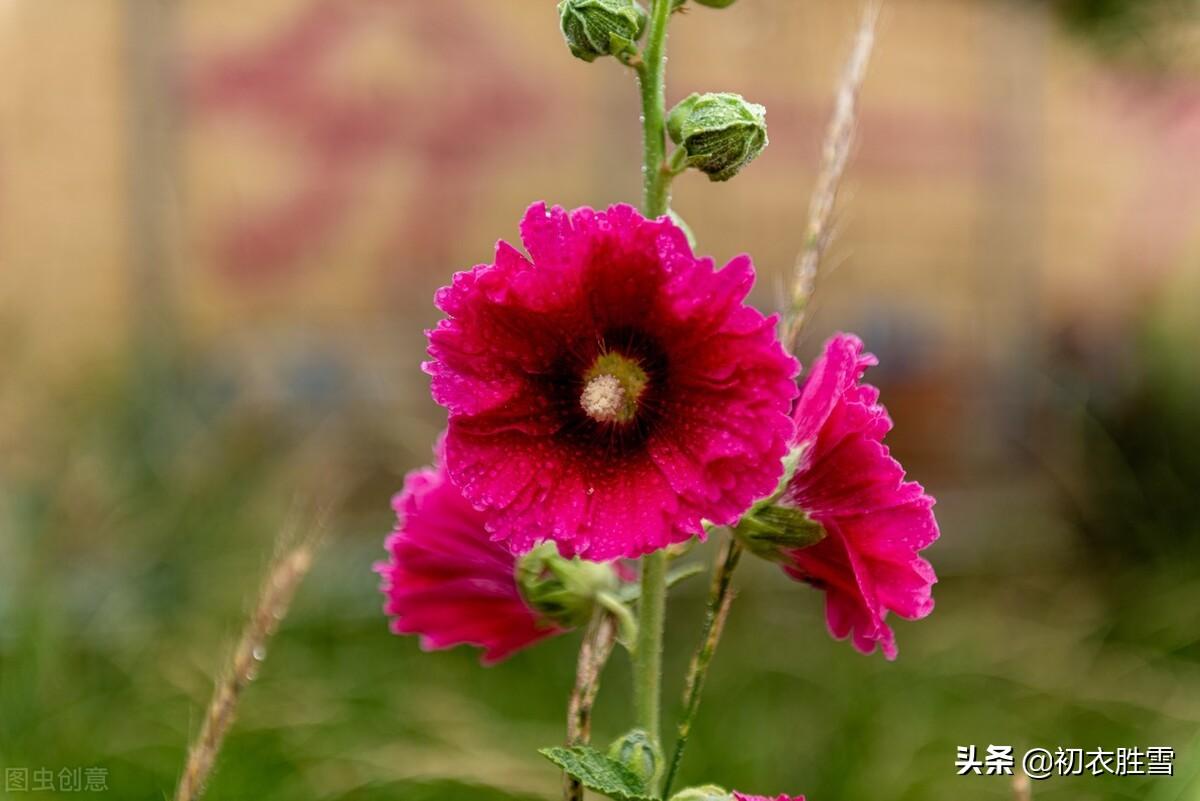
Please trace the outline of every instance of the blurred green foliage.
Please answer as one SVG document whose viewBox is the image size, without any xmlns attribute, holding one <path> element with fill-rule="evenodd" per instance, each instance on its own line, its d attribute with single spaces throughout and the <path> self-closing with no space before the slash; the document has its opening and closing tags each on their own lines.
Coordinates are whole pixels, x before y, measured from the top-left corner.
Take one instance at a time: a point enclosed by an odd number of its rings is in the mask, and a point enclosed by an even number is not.
<svg viewBox="0 0 1200 801">
<path fill-rule="evenodd" d="M 1039 4 L 1048 1 L 1065 27 L 1095 44 L 1100 50 L 1113 54 L 1137 53 L 1144 57 L 1162 57 L 1161 35 L 1169 28 L 1194 21 L 1200 13 L 1200 5 L 1194 0 L 1033 0 Z"/>
<path fill-rule="evenodd" d="M 1082 434 L 1085 495 L 1078 505 L 1081 528 L 1094 555 L 1107 560 L 1108 565 L 1128 560 L 1166 564 L 1200 557 L 1200 375 L 1161 332 L 1152 329 L 1144 333 L 1137 349 L 1137 372 L 1123 376 L 1111 392 L 1089 401 L 1082 422 Z"/>
<path fill-rule="evenodd" d="M 919 624 L 897 623 L 902 655 L 896 663 L 862 656 L 824 631 L 820 596 L 763 562 L 745 565 L 727 637 L 717 655 L 679 786 L 709 781 L 756 792 L 802 792 L 815 801 L 952 801 L 1012 798 L 1006 778 L 954 775 L 956 745 L 1116 747 L 1163 745 L 1178 748 L 1177 777 L 1083 777 L 1038 783 L 1035 799 L 1157 801 L 1198 797 L 1200 694 L 1200 600 L 1192 564 L 1181 560 L 1114 560 L 1097 576 L 1087 549 L 1011 507 L 930 484 L 940 496 L 945 539 L 931 553 L 942 577 L 935 614 Z M 389 446 L 385 425 L 359 421 L 314 444 L 310 425 L 283 410 L 242 405 L 209 365 L 188 363 L 85 377 L 47 398 L 27 450 L 5 465 L 0 496 L 0 767 L 104 766 L 114 798 L 168 798 L 223 661 L 228 656 L 292 498 L 305 490 L 304 466 L 324 469 Z M 370 457 L 351 461 L 357 477 L 330 538 L 244 701 L 208 793 L 212 799 L 478 799 L 557 798 L 560 779 L 535 749 L 560 742 L 578 637 L 560 637 L 486 670 L 469 650 L 421 654 L 414 639 L 389 635 L 371 568 L 392 521 L 387 500 L 406 466 Z M 669 715 L 677 714 L 681 675 L 699 632 L 705 582 L 699 578 L 674 591 L 667 646 Z M 628 661 L 619 651 L 605 674 L 594 728 L 600 745 L 628 728 Z M 711 558 L 708 545 L 691 558 Z"/>
</svg>

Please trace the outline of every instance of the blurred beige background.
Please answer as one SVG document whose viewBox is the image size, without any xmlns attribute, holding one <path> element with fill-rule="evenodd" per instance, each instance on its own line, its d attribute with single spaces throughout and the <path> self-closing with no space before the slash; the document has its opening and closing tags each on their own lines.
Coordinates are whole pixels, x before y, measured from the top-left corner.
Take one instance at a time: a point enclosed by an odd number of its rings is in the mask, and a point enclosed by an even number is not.
<svg viewBox="0 0 1200 801">
<path fill-rule="evenodd" d="M 223 339 L 294 326 L 319 334 L 392 328 L 409 342 L 367 343 L 372 347 L 414 346 L 413 325 L 429 322 L 429 293 L 452 272 L 488 258 L 492 239 L 512 236 L 522 207 L 538 198 L 571 205 L 635 199 L 637 127 L 632 76 L 603 63 L 563 62 L 548 0 L 415 2 L 388 0 L 165 3 L 108 1 L 70 4 L 6 0 L 0 6 L 0 251 L 3 315 L 26 357 L 58 371 L 121 346 L 138 304 L 160 307 L 184 336 Z M 863 132 L 840 216 L 840 239 L 820 304 L 828 321 L 851 326 L 875 297 L 933 341 L 932 364 L 996 355 L 1008 339 L 1063 325 L 1116 319 L 1196 261 L 1200 133 L 1200 84 L 1186 72 L 1160 76 L 1115 67 L 1057 29 L 1038 5 L 937 0 L 903 0 L 889 4 L 864 99 Z M 854 24 L 854 3 L 742 3 L 735 26 L 717 25 L 703 8 L 677 22 L 669 68 L 672 99 L 696 90 L 740 90 L 768 106 L 772 145 L 755 168 L 724 187 L 690 174 L 676 186 L 675 205 L 699 233 L 701 249 L 721 257 L 748 250 L 761 267 L 760 301 L 771 304 L 795 252 L 832 86 Z"/>
</svg>

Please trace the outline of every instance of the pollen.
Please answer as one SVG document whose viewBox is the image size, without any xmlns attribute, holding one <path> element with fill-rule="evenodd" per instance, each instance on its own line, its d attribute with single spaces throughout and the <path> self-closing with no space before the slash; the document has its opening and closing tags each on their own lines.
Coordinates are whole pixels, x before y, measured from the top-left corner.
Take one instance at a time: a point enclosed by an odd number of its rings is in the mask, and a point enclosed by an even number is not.
<svg viewBox="0 0 1200 801">
<path fill-rule="evenodd" d="M 649 383 L 649 378 L 637 359 L 609 349 L 597 356 L 590 367 L 581 377 L 583 386 L 580 396 L 580 404 L 585 413 L 596 422 L 626 424 L 638 417 L 640 403 Z"/>
<path fill-rule="evenodd" d="M 626 393 L 621 381 L 615 375 L 604 373 L 591 378 L 585 386 L 580 399 L 580 404 L 587 415 L 598 422 L 617 422 L 625 416 Z"/>
</svg>

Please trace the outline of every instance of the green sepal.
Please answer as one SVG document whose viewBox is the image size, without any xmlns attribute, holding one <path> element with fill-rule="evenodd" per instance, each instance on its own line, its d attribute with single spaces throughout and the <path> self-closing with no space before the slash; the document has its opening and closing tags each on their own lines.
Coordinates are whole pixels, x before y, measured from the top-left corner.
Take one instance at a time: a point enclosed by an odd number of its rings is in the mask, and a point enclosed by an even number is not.
<svg viewBox="0 0 1200 801">
<path fill-rule="evenodd" d="M 693 231 L 683 218 L 672 209 L 668 209 L 668 215 L 671 220 L 684 234 L 691 248 L 696 249 L 696 240 Z M 681 148 L 674 151 L 677 153 L 681 152 Z"/>
<path fill-rule="evenodd" d="M 783 473 L 774 493 L 771 497 L 774 499 L 780 497 L 786 490 L 794 476 L 805 453 L 807 446 L 801 446 L 799 447 L 792 447 L 782 460 L 783 466 Z"/>
<path fill-rule="evenodd" d="M 821 524 L 813 520 L 801 509 L 784 505 L 770 504 L 753 510 L 742 518 L 734 528 L 735 536 L 754 554 L 772 561 L 786 561 L 787 553 L 815 545 L 826 537 L 826 531 Z"/>
<path fill-rule="evenodd" d="M 611 565 L 574 558 L 561 557 L 554 542 L 547 542 L 538 546 L 517 560 L 514 577 L 522 598 L 531 609 L 558 625 L 568 628 L 583 626 L 591 618 L 598 594 L 616 591 L 620 584 Z"/>
<path fill-rule="evenodd" d="M 610 33 L 609 53 L 623 61 L 627 60 L 631 56 L 637 54 L 637 47 L 635 41 L 615 33 Z"/>
<path fill-rule="evenodd" d="M 617 622 L 617 638 L 619 643 L 632 653 L 637 640 L 638 623 L 633 613 L 626 604 L 625 600 L 617 593 L 603 591 L 596 594 L 596 602 L 606 609 Z"/>
<path fill-rule="evenodd" d="M 827 533 L 821 524 L 809 517 L 805 511 L 782 501 L 804 457 L 806 446 L 793 447 L 782 459 L 782 474 L 775 490 L 771 495 L 756 502 L 732 528 L 733 533 L 746 548 L 756 555 L 772 561 L 787 562 L 786 553 L 820 543 Z"/>
</svg>

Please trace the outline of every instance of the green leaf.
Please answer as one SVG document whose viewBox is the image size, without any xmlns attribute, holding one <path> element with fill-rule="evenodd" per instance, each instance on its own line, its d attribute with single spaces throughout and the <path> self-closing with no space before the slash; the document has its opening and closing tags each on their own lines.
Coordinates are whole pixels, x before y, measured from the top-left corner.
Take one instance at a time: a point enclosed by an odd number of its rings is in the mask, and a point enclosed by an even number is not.
<svg viewBox="0 0 1200 801">
<path fill-rule="evenodd" d="M 618 801 L 657 801 L 657 796 L 647 789 L 642 779 L 625 766 L 593 748 L 585 746 L 577 746 L 572 748 L 554 747 L 540 749 L 540 753 L 588 788 Z"/>
</svg>

